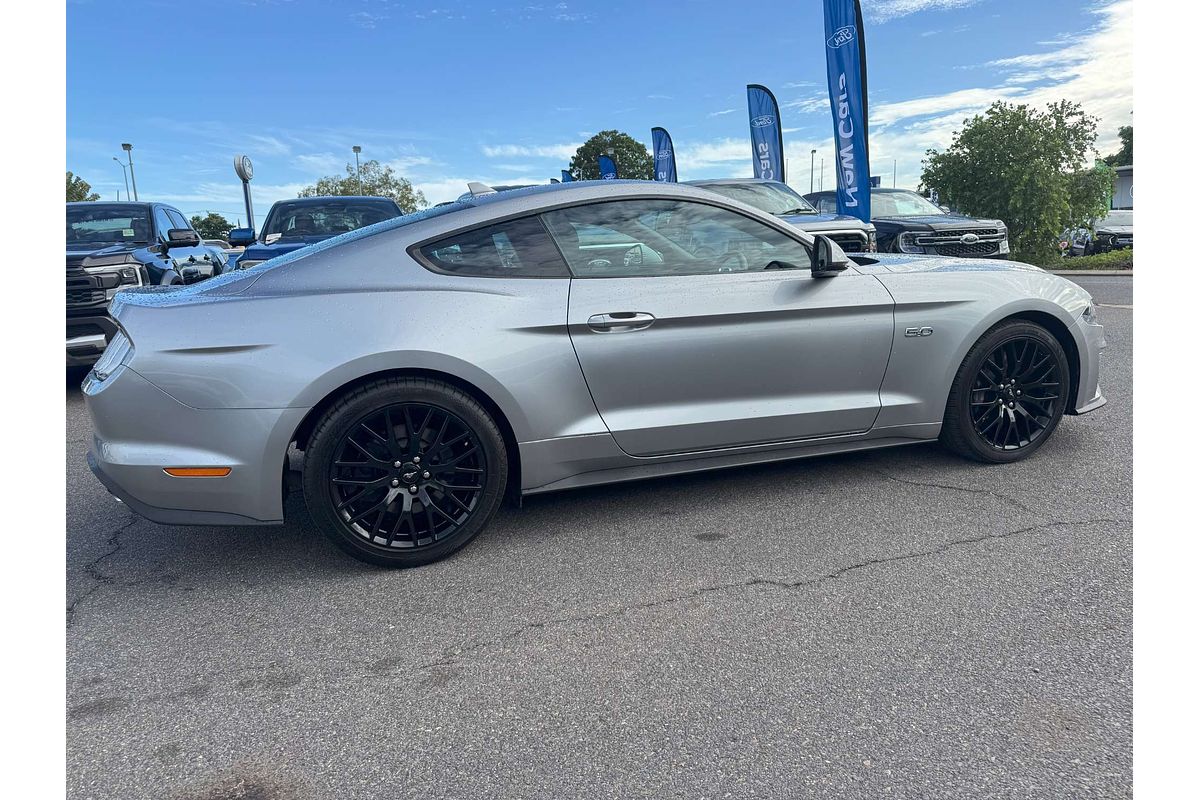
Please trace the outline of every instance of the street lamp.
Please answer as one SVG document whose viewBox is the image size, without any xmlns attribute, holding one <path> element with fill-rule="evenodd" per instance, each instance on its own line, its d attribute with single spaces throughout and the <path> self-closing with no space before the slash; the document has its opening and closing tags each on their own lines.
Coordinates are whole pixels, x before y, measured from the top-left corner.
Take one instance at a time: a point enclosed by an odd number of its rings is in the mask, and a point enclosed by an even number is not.
<svg viewBox="0 0 1200 800">
<path fill-rule="evenodd" d="M 823 181 L 824 161 L 823 157 L 820 161 L 820 181 L 819 186 L 821 191 L 823 191 Z"/>
<path fill-rule="evenodd" d="M 132 143 L 122 143 L 121 146 L 123 150 L 127 153 L 129 173 L 132 183 L 134 201 L 139 200 L 136 183 L 136 178 L 132 161 Z"/>
<path fill-rule="evenodd" d="M 122 169 L 125 185 L 127 200 L 130 196 L 129 187 L 129 182 L 128 175 L 125 164 L 120 161 L 120 159 L 114 156 L 112 158 Z"/>
<path fill-rule="evenodd" d="M 810 193 L 812 193 L 814 189 L 814 179 L 815 157 L 816 149 L 812 149 L 810 152 Z"/>
<path fill-rule="evenodd" d="M 362 148 L 358 145 L 355 145 L 351 147 L 355 155 L 356 173 L 356 178 L 358 185 L 359 194 L 362 195 L 363 191 L 361 179 L 361 172 L 359 156 Z"/>
</svg>

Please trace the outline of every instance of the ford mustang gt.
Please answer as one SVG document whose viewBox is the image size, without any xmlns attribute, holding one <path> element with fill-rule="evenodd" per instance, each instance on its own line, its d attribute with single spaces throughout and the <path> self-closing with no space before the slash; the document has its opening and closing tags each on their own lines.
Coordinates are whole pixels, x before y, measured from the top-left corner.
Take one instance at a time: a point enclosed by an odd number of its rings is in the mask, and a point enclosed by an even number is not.
<svg viewBox="0 0 1200 800">
<path fill-rule="evenodd" d="M 290 450 L 301 452 L 303 498 L 312 517 L 335 543 L 359 559 L 387 566 L 415 566 L 446 557 L 479 535 L 504 499 L 582 486 L 935 440 L 968 458 L 1001 464 L 1026 458 L 1047 443 L 1063 415 L 1085 413 L 1105 404 L 1097 376 L 1104 335 L 1090 296 L 1075 284 L 1035 267 L 1009 261 L 844 253 L 836 244 L 747 205 L 698 188 L 668 183 L 603 181 L 563 184 L 481 195 L 371 226 L 194 286 L 128 289 L 111 304 L 118 332 L 83 384 L 95 436 L 87 458 L 99 481 L 137 513 L 166 524 L 269 524 L 282 522 Z"/>
</svg>

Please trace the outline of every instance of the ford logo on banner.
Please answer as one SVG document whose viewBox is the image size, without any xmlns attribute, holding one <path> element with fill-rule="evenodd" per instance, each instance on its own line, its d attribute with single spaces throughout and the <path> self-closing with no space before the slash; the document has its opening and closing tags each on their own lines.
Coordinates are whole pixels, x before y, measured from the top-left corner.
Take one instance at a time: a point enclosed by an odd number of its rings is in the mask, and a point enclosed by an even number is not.
<svg viewBox="0 0 1200 800">
<path fill-rule="evenodd" d="M 751 121 L 751 127 L 760 128 L 770 126 L 774 124 L 774 117 L 768 115 L 756 116 Z"/>
<path fill-rule="evenodd" d="M 837 29 L 827 40 L 827 45 L 831 48 L 836 48 L 851 42 L 855 37 L 855 28 L 852 26 L 844 26 Z"/>
</svg>

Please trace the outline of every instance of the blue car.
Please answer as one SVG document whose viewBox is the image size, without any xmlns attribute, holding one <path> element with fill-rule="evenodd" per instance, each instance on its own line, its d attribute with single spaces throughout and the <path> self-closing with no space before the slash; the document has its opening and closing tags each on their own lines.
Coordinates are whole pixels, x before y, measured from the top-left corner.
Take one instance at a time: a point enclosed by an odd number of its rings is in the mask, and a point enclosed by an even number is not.
<svg viewBox="0 0 1200 800">
<path fill-rule="evenodd" d="M 395 201 L 384 197 L 360 196 L 326 196 L 300 198 L 276 202 L 270 209 L 258 235 L 250 228 L 239 228 L 230 232 L 229 243 L 235 247 L 246 247 L 232 264 L 237 269 L 245 269 L 270 259 L 347 232 L 390 219 L 402 216 L 403 212 Z"/>
</svg>

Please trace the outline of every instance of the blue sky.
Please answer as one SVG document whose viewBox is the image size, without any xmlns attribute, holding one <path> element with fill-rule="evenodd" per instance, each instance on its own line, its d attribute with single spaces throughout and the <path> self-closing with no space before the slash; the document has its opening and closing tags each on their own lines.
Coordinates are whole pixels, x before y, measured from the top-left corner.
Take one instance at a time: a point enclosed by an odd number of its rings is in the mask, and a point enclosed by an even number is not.
<svg viewBox="0 0 1200 800">
<path fill-rule="evenodd" d="M 211 210 L 233 217 L 243 213 L 232 157 L 245 152 L 255 161 L 255 213 L 322 176 L 342 171 L 357 143 L 366 157 L 391 164 L 435 202 L 460 195 L 469 179 L 498 183 L 544 182 L 564 168 L 578 144 L 600 129 L 619 128 L 648 143 L 650 127 L 661 124 L 673 133 L 681 179 L 751 174 L 745 84 L 771 86 L 782 106 L 789 184 L 808 191 L 810 148 L 826 158 L 825 185 L 832 185 L 832 125 L 825 86 L 822 9 L 820 0 L 649 3 L 644 0 L 487 2 L 360 0 L 121 0 L 67 0 L 67 165 L 109 200 L 125 185 L 113 159 L 124 140 L 132 142 L 140 198 L 173 202 L 188 214 Z M 870 86 L 872 171 L 890 184 L 894 158 L 900 186 L 915 186 L 926 148 L 946 145 L 961 120 L 999 98 L 1040 104 L 1067 96 L 1101 119 L 1101 153 L 1116 149 L 1116 129 L 1132 120 L 1132 0 L 863 0 Z"/>
</svg>

